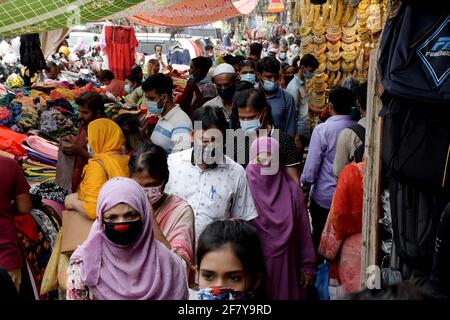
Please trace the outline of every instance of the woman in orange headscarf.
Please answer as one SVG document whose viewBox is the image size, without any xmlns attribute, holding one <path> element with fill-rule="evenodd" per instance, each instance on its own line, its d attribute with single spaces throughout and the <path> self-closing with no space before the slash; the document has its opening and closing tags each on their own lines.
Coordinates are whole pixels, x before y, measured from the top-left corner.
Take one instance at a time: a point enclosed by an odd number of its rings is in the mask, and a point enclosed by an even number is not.
<svg viewBox="0 0 450 320">
<path fill-rule="evenodd" d="M 96 216 L 96 207 L 99 191 L 103 184 L 110 179 L 116 177 L 129 177 L 129 172 L 128 165 L 129 157 L 123 153 L 125 141 L 121 128 L 113 121 L 108 119 L 97 119 L 89 124 L 87 131 L 88 138 L 88 151 L 91 156 L 87 164 L 84 168 L 80 185 L 77 192 L 66 197 L 65 203 L 66 209 L 74 210 L 81 214 L 85 214 L 90 220 L 95 220 Z"/>
</svg>

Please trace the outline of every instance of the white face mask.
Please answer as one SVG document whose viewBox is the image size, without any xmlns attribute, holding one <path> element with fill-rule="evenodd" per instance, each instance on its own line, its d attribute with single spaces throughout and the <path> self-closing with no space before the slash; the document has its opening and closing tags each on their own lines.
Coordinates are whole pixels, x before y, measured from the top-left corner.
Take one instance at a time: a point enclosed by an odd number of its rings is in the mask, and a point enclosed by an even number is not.
<svg viewBox="0 0 450 320">
<path fill-rule="evenodd" d="M 151 204 L 153 205 L 159 201 L 163 196 L 164 194 L 163 189 L 164 181 L 160 186 L 154 187 L 149 187 L 143 188 Z"/>
</svg>

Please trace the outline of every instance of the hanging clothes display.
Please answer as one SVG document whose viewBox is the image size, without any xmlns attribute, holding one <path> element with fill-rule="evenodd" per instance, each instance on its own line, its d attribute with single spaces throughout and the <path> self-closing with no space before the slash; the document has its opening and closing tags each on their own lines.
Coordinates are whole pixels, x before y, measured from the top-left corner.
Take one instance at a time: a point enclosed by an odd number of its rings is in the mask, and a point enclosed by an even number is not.
<svg viewBox="0 0 450 320">
<path fill-rule="evenodd" d="M 135 51 L 138 45 L 138 44 L 133 27 L 119 26 L 105 26 L 105 45 L 104 52 L 107 54 L 109 63 L 109 68 L 114 74 L 116 79 L 123 80 L 128 76 L 135 62 Z"/>
<path fill-rule="evenodd" d="M 21 46 L 20 47 L 20 61 L 27 69 L 24 77 L 25 85 L 31 85 L 31 78 L 37 73 L 43 70 L 46 66 L 46 61 L 44 57 L 43 53 L 41 49 L 41 44 L 39 34 L 29 34 L 27 35 L 22 35 L 20 39 Z"/>
</svg>

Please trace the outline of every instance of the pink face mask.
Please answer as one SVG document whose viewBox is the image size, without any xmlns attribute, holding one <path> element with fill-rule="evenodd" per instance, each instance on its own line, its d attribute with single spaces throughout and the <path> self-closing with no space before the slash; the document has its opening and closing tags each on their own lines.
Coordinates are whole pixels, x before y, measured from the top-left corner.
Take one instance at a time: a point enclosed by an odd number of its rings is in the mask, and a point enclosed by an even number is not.
<svg viewBox="0 0 450 320">
<path fill-rule="evenodd" d="M 143 188 L 149 200 L 152 205 L 156 203 L 162 198 L 164 194 L 163 189 L 164 181 L 160 186 L 154 187 L 149 187 Z"/>
</svg>

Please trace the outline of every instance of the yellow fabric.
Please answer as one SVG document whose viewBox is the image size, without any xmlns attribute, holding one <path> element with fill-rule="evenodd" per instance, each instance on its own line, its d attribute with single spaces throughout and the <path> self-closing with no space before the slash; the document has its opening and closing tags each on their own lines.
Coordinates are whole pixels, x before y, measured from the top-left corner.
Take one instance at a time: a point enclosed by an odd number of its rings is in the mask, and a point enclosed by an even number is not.
<svg viewBox="0 0 450 320">
<path fill-rule="evenodd" d="M 61 46 L 59 50 L 59 53 L 62 53 L 68 58 L 70 54 L 70 50 L 69 48 L 65 46 Z"/>
<path fill-rule="evenodd" d="M 124 155 L 122 151 L 125 140 L 122 132 L 119 126 L 111 120 L 107 119 L 97 119 L 90 123 L 88 127 L 88 143 L 94 153 L 93 157 L 89 159 L 88 163 L 83 170 L 83 178 L 78 191 L 79 199 L 84 202 L 84 208 L 93 221 L 96 217 L 96 207 L 98 195 L 101 187 L 107 180 L 116 177 L 129 177 L 129 172 L 128 167 L 129 157 Z M 106 176 L 105 171 L 99 161 L 101 161 L 106 169 L 107 174 Z"/>
<path fill-rule="evenodd" d="M 62 236 L 62 231 L 59 231 L 54 247 L 43 276 L 41 284 L 40 294 L 43 295 L 49 293 L 49 292 L 58 288 L 58 277 L 57 279 L 58 271 L 57 272 L 61 253 L 60 252 Z"/>
</svg>

